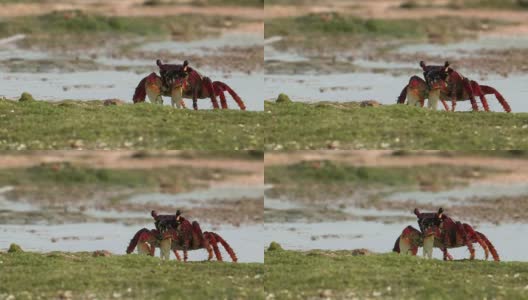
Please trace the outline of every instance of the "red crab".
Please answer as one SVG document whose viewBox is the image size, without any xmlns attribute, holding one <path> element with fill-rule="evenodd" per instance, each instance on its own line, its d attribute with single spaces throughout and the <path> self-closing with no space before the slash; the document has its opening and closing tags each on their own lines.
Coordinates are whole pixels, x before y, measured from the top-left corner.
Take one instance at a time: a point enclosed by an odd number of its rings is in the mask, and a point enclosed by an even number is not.
<svg viewBox="0 0 528 300">
<path fill-rule="evenodd" d="M 456 101 L 461 101 L 470 100 L 474 111 L 478 111 L 478 106 L 474 96 L 479 96 L 485 111 L 489 111 L 489 106 L 485 95 L 490 94 L 494 94 L 506 112 L 511 112 L 511 108 L 505 99 L 497 90 L 490 86 L 482 85 L 475 81 L 467 78 L 450 67 L 447 60 L 444 65 L 431 65 L 427 66 L 422 60 L 419 64 L 424 72 L 425 81 L 417 76 L 411 77 L 408 84 L 404 88 L 398 98 L 397 103 L 404 103 L 409 94 L 410 102 L 419 101 L 423 107 L 425 97 L 431 99 L 430 92 L 437 90 L 438 96 L 444 105 L 447 111 L 448 108 L 444 100 L 451 100 L 452 104 L 451 110 L 454 111 L 456 106 Z"/>
<path fill-rule="evenodd" d="M 198 110 L 197 99 L 201 99 L 210 98 L 214 108 L 219 108 L 216 96 L 220 96 L 221 105 L 223 109 L 228 109 L 226 98 L 223 92 L 228 92 L 233 98 L 242 111 L 246 109 L 245 105 L 241 98 L 226 84 L 220 81 L 213 81 L 208 77 L 202 76 L 200 73 L 189 66 L 188 61 L 184 61 L 182 65 L 172 64 L 163 64 L 159 58 L 156 62 L 160 70 L 161 77 L 154 73 L 150 74 L 141 80 L 135 90 L 133 98 L 134 103 L 144 102 L 147 94 L 151 102 L 162 104 L 163 102 L 161 96 L 170 96 L 172 100 L 172 105 L 177 107 L 184 106 L 182 99 L 185 98 L 193 99 L 193 109 Z"/>
<path fill-rule="evenodd" d="M 178 243 L 179 241 L 176 230 L 170 229 L 162 233 L 155 229 L 150 230 L 146 228 L 141 228 L 134 236 L 130 242 L 126 252 L 129 254 L 132 253 L 137 245 L 139 253 L 154 256 L 155 248 L 161 248 L 161 257 L 168 260 L 171 248 L 177 260 L 181 262 L 181 258 L 177 250 L 184 250 L 184 247 Z M 217 243 L 221 243 L 234 262 L 237 262 L 237 257 L 230 245 L 220 236 L 216 233 L 212 232 L 203 232 L 204 241 L 208 241 L 196 248 L 187 250 L 207 249 L 208 253 L 208 260 L 211 260 L 213 255 L 213 250 L 218 261 L 224 261 Z M 187 261 L 187 257 L 185 254 L 185 261 Z M 165 221 L 161 221 L 162 225 Z"/>
<path fill-rule="evenodd" d="M 205 232 L 202 235 L 202 231 L 198 222 L 194 221 L 191 223 L 181 215 L 181 211 L 178 209 L 175 215 L 159 215 L 154 209 L 151 214 L 155 221 L 156 229 L 162 234 L 172 229 L 175 233 L 174 237 L 177 238 L 177 244 L 181 246 L 184 253 L 184 260 L 187 261 L 187 250 L 191 250 L 198 249 L 202 247 L 207 249 L 209 241 L 205 236 Z M 216 237 L 224 246 L 234 261 L 236 261 L 236 257 L 227 243 L 219 236 L 215 234 L 213 237 Z M 221 258 L 218 251 L 217 259 L 221 260 Z M 216 249 L 214 253 L 217 253 Z"/>
<path fill-rule="evenodd" d="M 406 227 L 396 241 L 393 250 L 395 252 L 409 252 L 416 256 L 417 248 L 423 245 L 424 239 L 430 236 L 434 236 L 434 247 L 439 248 L 443 251 L 443 256 L 444 260 L 453 260 L 452 256 L 448 253 L 447 249 L 467 246 L 470 252 L 470 259 L 473 260 L 475 256 L 475 251 L 473 247 L 473 243 L 479 243 L 484 250 L 486 260 L 490 251 L 495 261 L 501 261 L 495 248 L 485 235 L 473 229 L 470 225 L 456 221 L 443 213 L 443 209 L 441 207 L 437 213 L 422 213 L 417 209 L 413 210 L 418 219 L 420 232 L 411 226 Z"/>
</svg>

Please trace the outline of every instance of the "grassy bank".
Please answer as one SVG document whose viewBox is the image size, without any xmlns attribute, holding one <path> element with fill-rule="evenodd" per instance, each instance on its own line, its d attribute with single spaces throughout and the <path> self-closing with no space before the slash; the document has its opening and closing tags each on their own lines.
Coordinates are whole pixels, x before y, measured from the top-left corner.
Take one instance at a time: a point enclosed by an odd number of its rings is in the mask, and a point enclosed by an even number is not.
<svg viewBox="0 0 528 300">
<path fill-rule="evenodd" d="M 283 36 L 284 40 L 276 44 L 282 48 L 288 48 L 297 46 L 305 48 L 328 48 L 358 46 L 367 41 L 374 41 L 381 40 L 386 43 L 389 39 L 393 41 L 400 39 L 417 42 L 438 41 L 448 42 L 470 37 L 475 37 L 483 28 L 490 29 L 506 23 L 496 20 L 454 17 L 411 19 L 365 19 L 355 16 L 336 13 L 321 13 L 295 17 L 277 18 L 265 20 L 265 37 L 278 36 Z"/>
<path fill-rule="evenodd" d="M 94 168 L 73 164 L 67 163 L 55 163 L 43 164 L 26 168 L 20 168 L 0 169 L 0 186 L 12 186 L 13 190 L 6 193 L 7 197 L 11 199 L 18 199 L 59 202 L 63 200 L 72 201 L 83 201 L 94 197 L 100 200 L 107 198 L 112 202 L 117 202 L 121 199 L 121 195 L 125 197 L 132 194 L 148 192 L 182 192 L 197 188 L 203 188 L 207 186 L 206 182 L 223 179 L 228 175 L 238 174 L 237 172 L 229 170 L 186 167 L 148 168 L 138 169 L 139 168 L 120 169 Z"/>
<path fill-rule="evenodd" d="M 99 47 L 120 41 L 131 42 L 135 38 L 153 40 L 167 40 L 173 36 L 183 40 L 196 38 L 221 33 L 210 30 L 213 28 L 227 28 L 237 26 L 243 20 L 214 16 L 182 14 L 175 18 L 165 18 L 145 16 L 138 17 L 122 16 L 105 16 L 74 10 L 76 11 L 59 11 L 37 16 L 23 16 L 4 19 L 0 21 L 0 38 L 18 34 L 26 34 L 27 38 L 21 42 L 21 46 L 30 47 L 36 46 L 82 49 L 86 47 Z"/>
<path fill-rule="evenodd" d="M 355 103 L 336 104 L 328 103 L 311 104 L 303 103 L 273 103 L 266 100 L 265 107 L 266 114 L 269 118 L 267 129 L 264 134 L 267 149 L 322 149 L 326 148 L 351 149 L 427 149 L 444 150 L 455 149 L 460 150 L 491 149 L 524 149 L 528 147 L 528 113 L 517 113 L 455 112 L 434 111 L 403 105 L 391 105 L 361 108 Z"/>
<path fill-rule="evenodd" d="M 167 106 L 162 107 L 148 104 L 105 106 L 99 101 L 67 101 L 60 103 L 53 103 L 41 101 L 19 102 L 0 100 L 0 150 L 25 149 L 60 149 L 77 148 L 88 149 L 123 148 L 146 149 L 167 149 L 220 150 L 263 149 L 263 126 L 266 116 L 261 112 L 244 112 L 236 110 L 177 110 Z"/>
<path fill-rule="evenodd" d="M 402 256 L 391 254 L 360 256 L 353 256 L 351 251 L 322 251 L 302 252 L 277 250 L 265 252 L 265 291 L 267 296 L 273 293 L 274 299 L 313 298 L 351 299 L 355 298 L 400 299 L 520 299 L 528 297 L 527 279 L 525 275 L 528 271 L 528 263 L 517 262 L 463 261 L 446 262 L 439 260 L 424 260 L 419 257 Z"/>
<path fill-rule="evenodd" d="M 3 267 L 0 273 L 0 297 L 4 298 L 13 295 L 18 299 L 55 298 L 66 299 L 110 299 L 115 298 L 138 299 L 255 299 L 263 299 L 263 264 L 203 262 L 179 263 L 174 261 L 162 262 L 157 258 L 134 255 L 103 257 L 92 257 L 90 253 L 52 253 L 48 254 L 26 253 L 1 253 L 0 258 Z"/>
<path fill-rule="evenodd" d="M 470 174 L 477 173 L 482 177 L 482 171 L 492 172 L 477 166 L 430 165 L 403 167 L 368 167 L 348 165 L 345 162 L 324 160 L 322 161 L 305 161 L 290 165 L 283 165 L 267 166 L 265 170 L 266 183 L 277 185 L 278 184 L 297 184 L 301 186 L 315 184 L 342 184 L 364 186 L 370 185 L 375 186 L 407 186 L 416 185 L 426 178 L 431 182 L 440 182 L 446 185 L 459 183 L 460 178 L 475 178 Z"/>
</svg>

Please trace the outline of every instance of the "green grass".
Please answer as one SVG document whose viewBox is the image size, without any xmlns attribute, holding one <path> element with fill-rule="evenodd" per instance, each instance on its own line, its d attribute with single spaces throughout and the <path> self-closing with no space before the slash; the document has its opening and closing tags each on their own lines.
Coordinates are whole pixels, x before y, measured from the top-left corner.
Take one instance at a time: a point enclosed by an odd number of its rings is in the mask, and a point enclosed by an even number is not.
<svg viewBox="0 0 528 300">
<path fill-rule="evenodd" d="M 524 9 L 528 8 L 528 1 L 524 0 L 465 0 L 461 1 L 451 1 L 448 6 L 455 8 L 479 8 L 500 9 L 507 9 L 509 10 Z"/>
<path fill-rule="evenodd" d="M 403 105 L 390 105 L 362 108 L 353 103 L 339 104 L 275 103 L 265 101 L 266 116 L 270 116 L 265 133 L 266 149 L 323 149 L 328 147 L 332 141 L 337 141 L 339 149 L 398 149 L 469 150 L 484 149 L 488 150 L 501 149 L 528 149 L 528 113 L 523 113 L 455 112 L 434 111 Z"/>
<path fill-rule="evenodd" d="M 144 169 L 114 169 L 94 168 L 87 166 L 76 165 L 65 162 L 62 163 L 45 163 L 38 165 L 25 168 L 0 169 L 0 185 L 12 185 L 16 186 L 21 185 L 48 187 L 55 185 L 61 185 L 68 186 L 72 185 L 79 186 L 84 185 L 97 186 L 101 188 L 110 187 L 127 187 L 131 188 L 146 187 L 159 187 L 161 181 L 177 181 L 180 186 L 185 186 L 189 184 L 189 178 L 204 180 L 213 180 L 218 174 L 219 170 L 206 169 L 187 167 L 148 168 Z M 232 174 L 233 170 L 227 173 Z"/>
<path fill-rule="evenodd" d="M 85 149 L 108 148 L 161 149 L 226 150 L 263 149 L 263 125 L 266 117 L 263 112 L 254 112 L 234 110 L 177 110 L 167 106 L 157 106 L 146 103 L 133 105 L 103 106 L 100 101 L 69 101 L 58 104 L 43 101 L 21 102 L 0 99 L 0 150 L 23 149 L 67 149 L 73 147 L 80 147 Z"/>
<path fill-rule="evenodd" d="M 25 46 L 45 45 L 51 47 L 72 47 L 101 46 L 117 40 L 136 38 L 151 40 L 162 40 L 169 39 L 172 34 L 177 35 L 180 39 L 201 37 L 212 34 L 210 28 L 226 28 L 226 18 L 219 16 L 209 16 L 182 14 L 175 18 L 161 18 L 157 16 L 153 17 L 107 16 L 86 13 L 81 11 L 58 11 L 42 15 L 7 18 L 0 20 L 0 38 L 22 33 L 29 36 L 20 43 Z M 241 20 L 235 18 L 229 20 L 232 26 L 236 26 Z"/>
<path fill-rule="evenodd" d="M 273 184 L 273 188 L 267 191 L 268 195 L 274 197 L 283 197 L 300 200 L 305 199 L 338 199 L 362 191 L 376 191 L 376 193 L 385 193 L 391 191 L 418 189 L 423 186 L 437 190 L 458 186 L 467 185 L 469 179 L 481 178 L 498 171 L 494 169 L 475 166 L 456 166 L 436 164 L 404 167 L 371 167 L 350 165 L 343 161 L 334 161 L 324 160 L 320 161 L 303 161 L 296 164 L 265 166 L 265 183 Z M 370 197 L 368 201 L 372 203 L 379 197 Z M 297 211 L 290 211 L 289 214 L 297 214 Z M 333 213 L 324 208 L 325 213 Z"/>
<path fill-rule="evenodd" d="M 103 257 L 93 257 L 87 253 L 54 253 L 48 254 L 26 253 L 2 253 L 0 257 L 2 264 L 0 295 L 14 295 L 16 299 L 59 298 L 60 292 L 71 291 L 73 299 L 86 299 L 90 298 L 113 299 L 116 293 L 122 298 L 130 299 L 263 299 L 263 264 L 203 262 L 179 263 L 174 261 L 162 262 L 157 258 L 134 255 Z"/>
<path fill-rule="evenodd" d="M 527 279 L 528 263 L 522 262 L 462 261 L 445 262 L 440 260 L 425 260 L 419 257 L 401 256 L 394 254 L 388 254 L 364 256 L 352 256 L 350 251 L 314 251 L 305 253 L 301 252 L 276 250 L 265 252 L 265 289 L 266 295 L 274 294 L 274 299 L 315 298 L 323 297 L 323 291 L 333 299 L 371 298 L 384 299 L 524 299 L 528 297 Z"/>
<path fill-rule="evenodd" d="M 402 167 L 369 167 L 349 165 L 341 161 L 334 161 L 324 160 L 322 161 L 303 161 L 298 163 L 287 165 L 282 165 L 266 166 L 265 171 L 265 182 L 271 184 L 295 184 L 303 186 L 314 184 L 342 184 L 362 186 L 378 185 L 389 186 L 402 186 L 417 185 L 426 178 L 430 183 L 439 182 L 443 182 L 444 186 L 454 182 L 448 178 L 469 178 L 475 171 L 482 175 L 482 171 L 491 172 L 490 170 L 472 166 L 457 166 L 432 164 L 434 165 Z"/>
<path fill-rule="evenodd" d="M 95 168 L 63 162 L 44 164 L 23 168 L 0 169 L 0 186 L 14 186 L 14 190 L 6 194 L 11 198 L 22 198 L 26 199 L 59 201 L 63 199 L 69 199 L 74 194 L 77 201 L 93 198 L 95 194 L 100 199 L 104 199 L 112 195 L 114 199 L 109 202 L 117 202 L 123 196 L 128 196 L 134 193 L 175 189 L 182 191 L 205 186 L 204 182 L 221 179 L 227 175 L 241 174 L 241 172 L 229 170 L 186 167 L 147 168 L 141 169 L 119 169 Z"/>
<path fill-rule="evenodd" d="M 407 38 L 416 39 L 424 39 L 433 34 L 448 37 L 460 37 L 464 36 L 466 31 L 475 31 L 481 29 L 483 24 L 495 26 L 502 23 L 494 20 L 469 18 L 447 17 L 441 19 L 437 18 L 409 19 L 376 19 L 372 18 L 366 19 L 349 15 L 343 15 L 336 13 L 330 14 L 311 14 L 297 17 L 277 18 L 266 20 L 265 27 L 265 37 L 277 35 L 285 36 L 296 35 L 302 35 L 307 39 L 318 36 L 339 35 L 353 37 Z"/>
</svg>

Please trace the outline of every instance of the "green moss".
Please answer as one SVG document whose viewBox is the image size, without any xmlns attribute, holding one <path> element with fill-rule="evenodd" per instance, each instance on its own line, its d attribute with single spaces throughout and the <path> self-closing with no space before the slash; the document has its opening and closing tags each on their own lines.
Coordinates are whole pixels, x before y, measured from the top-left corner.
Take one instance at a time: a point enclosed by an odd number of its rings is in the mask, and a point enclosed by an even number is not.
<svg viewBox="0 0 528 300">
<path fill-rule="evenodd" d="M 304 253 L 295 251 L 267 251 L 265 255 L 265 271 L 266 293 L 275 295 L 274 299 L 294 299 L 298 294 L 306 298 L 319 298 L 324 293 L 329 294 L 331 298 L 339 299 L 380 297 L 387 299 L 492 299 L 526 299 L 526 279 L 523 274 L 528 273 L 528 262 L 457 261 L 446 262 L 439 260 L 425 260 L 421 257 L 403 256 L 392 254 L 356 256 L 350 251 L 321 251 Z"/>
<path fill-rule="evenodd" d="M 266 117 L 263 112 L 257 112 L 233 110 L 177 110 L 167 106 L 157 106 L 146 103 L 133 105 L 103 106 L 101 101 L 69 101 L 58 104 L 40 101 L 22 103 L 6 100 L 0 100 L 0 111 L 8 112 L 6 116 L 0 119 L 0 149 L 67 149 L 72 147 L 86 149 L 107 148 L 162 149 L 224 150 L 263 149 L 263 130 Z"/>
<path fill-rule="evenodd" d="M 18 255 L 0 255 L 2 262 L 2 272 L 0 272 L 0 294 L 13 294 L 17 299 L 36 298 L 60 298 L 60 294 L 68 291 L 74 299 L 96 298 L 103 299 L 112 299 L 118 297 L 128 299 L 264 299 L 263 264 L 253 263 L 240 263 L 196 262 L 180 263 L 175 261 L 163 262 L 158 258 L 134 255 L 102 257 L 92 257 L 91 253 L 56 253 L 50 254 L 22 253 Z"/>
<path fill-rule="evenodd" d="M 281 251 L 283 250 L 282 246 L 278 243 L 276 242 L 271 242 L 268 248 L 268 251 Z"/>
<path fill-rule="evenodd" d="M 267 149 L 326 149 L 331 141 L 339 141 L 339 149 L 420 149 L 449 150 L 454 149 L 463 150 L 486 149 L 528 149 L 528 113 L 458 112 L 430 111 L 425 109 L 403 105 L 387 105 L 363 108 L 352 106 L 322 106 L 297 102 L 276 104 L 266 100 L 265 109 L 269 118 L 264 134 Z"/>
<path fill-rule="evenodd" d="M 279 94 L 279 95 L 276 100 L 277 103 L 290 102 L 292 101 L 290 99 L 286 94 L 283 93 Z"/>
<path fill-rule="evenodd" d="M 24 252 L 20 246 L 17 244 L 13 243 L 11 244 L 10 245 L 10 246 L 8 250 L 8 253 L 22 253 Z"/>
<path fill-rule="evenodd" d="M 23 92 L 20 97 L 18 101 L 20 102 L 24 102 L 35 101 L 33 97 L 30 93 L 24 92 Z"/>
</svg>

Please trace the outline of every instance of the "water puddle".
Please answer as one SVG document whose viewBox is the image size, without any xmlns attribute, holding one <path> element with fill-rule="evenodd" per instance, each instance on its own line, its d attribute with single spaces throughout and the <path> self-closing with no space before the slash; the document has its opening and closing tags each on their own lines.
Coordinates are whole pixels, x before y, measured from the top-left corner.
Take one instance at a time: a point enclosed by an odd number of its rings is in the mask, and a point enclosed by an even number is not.
<svg viewBox="0 0 528 300">
<path fill-rule="evenodd" d="M 264 242 L 267 246 L 272 240 L 280 243 L 285 249 L 298 250 L 322 249 L 327 250 L 350 250 L 360 248 L 366 248 L 372 251 L 383 253 L 392 251 L 396 239 L 405 227 L 409 225 L 417 227 L 416 223 L 406 223 L 386 224 L 373 222 L 353 221 L 343 222 L 301 223 L 265 224 Z M 485 234 L 494 245 L 503 261 L 528 261 L 528 254 L 525 250 L 526 246 L 522 244 L 518 237 L 528 235 L 528 224 L 504 224 L 497 226 L 490 224 L 481 224 L 473 227 Z M 469 258 L 469 253 L 466 247 L 448 250 L 456 259 Z M 483 259 L 484 255 L 480 246 L 476 246 L 476 259 Z M 433 258 L 442 259 L 442 255 L 440 249 L 434 249 Z M 421 255 L 421 248 L 419 254 Z"/>
<path fill-rule="evenodd" d="M 528 48 L 528 37 L 524 36 L 507 37 L 493 36 L 484 36 L 474 40 L 468 40 L 444 45 L 432 44 L 423 44 L 407 45 L 398 49 L 398 52 L 410 54 L 426 53 L 428 55 L 457 58 L 462 58 L 468 56 L 475 56 L 477 51 L 482 50 L 500 50 L 513 48 L 524 49 Z"/>
<path fill-rule="evenodd" d="M 266 74 L 264 78 L 265 84 L 264 99 L 275 99 L 279 93 L 285 93 L 295 101 L 309 102 L 330 101 L 345 102 L 372 99 L 376 100 L 383 104 L 394 104 L 401 91 L 413 74 L 393 76 L 389 74 L 377 73 L 346 73 L 342 74 L 335 74 L 319 75 L 313 74 L 291 75 L 276 75 Z M 524 100 L 528 98 L 528 86 L 524 83 L 528 82 L 528 75 L 516 75 L 506 78 L 499 76 L 490 76 L 482 83 L 496 88 L 508 101 L 514 112 L 528 112 L 528 102 Z M 493 95 L 489 95 L 487 98 L 491 111 L 503 112 L 502 107 Z M 457 111 L 471 111 L 471 106 L 469 100 L 457 103 Z M 418 69 L 415 75 L 422 76 Z M 441 110 L 441 105 L 437 108 Z"/>
<path fill-rule="evenodd" d="M 234 186 L 232 187 L 212 187 L 207 189 L 191 191 L 186 193 L 172 194 L 153 193 L 136 195 L 129 198 L 127 201 L 131 203 L 149 205 L 171 206 L 177 208 L 199 206 L 206 205 L 208 202 L 216 200 L 230 200 L 234 201 L 242 199 L 254 199 L 258 201 L 261 201 L 264 191 L 264 187 L 252 187 Z"/>
<path fill-rule="evenodd" d="M 265 197 L 264 204 L 264 208 L 267 209 L 282 210 L 303 209 L 307 207 L 304 205 L 290 201 L 282 199 L 266 198 Z"/>
<path fill-rule="evenodd" d="M 147 73 L 139 75 L 133 72 L 111 71 L 84 71 L 86 72 L 62 73 L 5 73 L 0 76 L 0 97 L 16 99 L 25 91 L 29 92 L 37 99 L 55 101 L 67 99 L 82 100 L 117 98 L 131 103 L 135 88 L 139 82 Z M 208 74 L 211 78 L 222 81 L 231 86 L 244 101 L 248 110 L 258 111 L 263 109 L 263 73 L 255 73 L 251 75 L 235 72 L 228 75 L 213 72 Z M 199 109 L 212 109 L 211 100 L 204 99 L 199 101 Z M 233 109 L 239 109 L 230 95 L 226 95 L 229 107 Z M 192 100 L 186 99 L 187 106 L 192 108 Z M 170 98 L 165 97 L 165 104 L 170 106 Z"/>
<path fill-rule="evenodd" d="M 265 45 L 264 48 L 264 61 L 270 61 L 293 62 L 302 62 L 309 61 L 309 58 L 306 57 L 294 52 L 288 52 L 280 51 L 276 50 L 273 46 L 269 45 Z"/>
<path fill-rule="evenodd" d="M 528 195 L 528 183 L 519 183 L 515 184 L 504 185 L 482 184 L 472 184 L 466 187 L 444 191 L 437 192 L 423 191 L 402 192 L 393 194 L 386 197 L 385 200 L 390 201 L 404 201 L 413 200 L 420 204 L 447 205 L 451 205 L 455 203 L 459 205 L 471 204 L 471 199 L 488 199 L 492 200 L 501 197 L 512 197 Z"/>
<path fill-rule="evenodd" d="M 100 250 L 104 249 L 116 254 L 124 254 L 130 240 L 137 231 L 143 227 L 149 228 L 153 227 L 151 223 L 147 223 L 142 226 L 127 226 L 120 224 L 92 223 L 75 224 L 46 226 L 38 225 L 0 225 L 0 249 L 6 250 L 11 243 L 17 243 L 26 251 L 46 252 L 55 251 L 67 251 L 71 252 Z M 235 250 L 240 262 L 264 262 L 263 247 L 261 239 L 264 230 L 262 225 L 247 225 L 239 227 L 224 226 L 211 230 L 222 236 L 231 246 Z M 193 261 L 207 260 L 207 252 L 204 250 L 190 251 L 189 258 Z M 230 261 L 228 254 L 220 247 L 224 260 Z M 206 230 L 211 229 L 209 225 L 203 224 L 202 228 Z M 159 249 L 155 254 L 159 256 Z M 173 254 L 170 259 L 175 259 Z"/>
<path fill-rule="evenodd" d="M 218 50 L 227 47 L 232 47 L 247 48 L 255 46 L 263 45 L 263 39 L 262 35 L 250 33 L 225 33 L 219 37 L 187 42 L 176 41 L 154 42 L 143 45 L 140 49 L 146 51 L 166 51 L 172 53 L 192 53 L 196 55 L 205 55 L 216 54 Z"/>
</svg>

